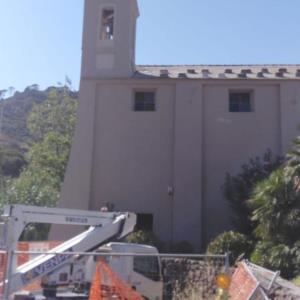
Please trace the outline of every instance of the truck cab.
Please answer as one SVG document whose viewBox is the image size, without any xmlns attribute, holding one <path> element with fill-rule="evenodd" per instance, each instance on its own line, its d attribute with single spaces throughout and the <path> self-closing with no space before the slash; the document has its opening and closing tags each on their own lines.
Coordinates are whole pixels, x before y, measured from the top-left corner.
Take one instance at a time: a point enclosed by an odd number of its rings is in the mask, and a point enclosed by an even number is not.
<svg viewBox="0 0 300 300">
<path fill-rule="evenodd" d="M 136 214 L 128 212 L 87 211 L 68 209 L 39 207 L 18 205 L 10 205 L 5 207 L 2 218 L 4 229 L 3 234 L 0 238 L 0 243 L 6 251 L 6 259 L 7 265 L 4 280 L 0 283 L 0 287 L 4 288 L 4 299 L 9 299 L 12 294 L 18 297 L 17 292 L 34 281 L 40 280 L 43 295 L 47 298 L 56 299 L 65 299 L 60 296 L 56 298 L 58 292 L 68 293 L 72 292 L 72 299 L 87 299 L 90 286 L 93 280 L 99 256 L 105 259 L 108 265 L 101 265 L 111 273 L 112 280 L 102 280 L 101 287 L 114 288 L 113 282 L 117 282 L 122 285 L 124 283 L 133 288 L 147 300 L 162 300 L 163 288 L 161 266 L 157 249 L 150 246 L 112 242 L 107 245 L 109 241 L 121 240 L 134 230 L 136 222 Z M 32 223 L 62 224 L 84 226 L 86 230 L 44 253 L 38 253 L 38 256 L 17 267 L 16 254 L 19 239 L 26 225 Z M 85 292 L 81 296 L 76 290 L 76 286 Z M 31 299 L 39 299 L 35 297 Z"/>
<path fill-rule="evenodd" d="M 98 254 L 88 258 L 86 261 L 82 260 L 73 266 L 73 279 L 75 283 L 84 273 L 84 280 L 88 287 L 93 280 L 93 278 L 95 273 L 97 261 L 102 258 L 118 276 L 122 280 L 134 289 L 146 299 L 153 300 L 161 300 L 163 291 L 162 270 L 160 260 L 158 255 L 158 251 L 155 247 L 144 245 L 136 244 L 118 243 L 112 242 L 98 249 Z"/>
</svg>

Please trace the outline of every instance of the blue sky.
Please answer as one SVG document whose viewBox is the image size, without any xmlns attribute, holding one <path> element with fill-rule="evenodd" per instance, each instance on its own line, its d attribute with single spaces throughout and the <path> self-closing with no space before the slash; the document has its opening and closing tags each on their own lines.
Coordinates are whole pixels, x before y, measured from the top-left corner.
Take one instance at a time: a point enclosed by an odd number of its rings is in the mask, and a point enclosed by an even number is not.
<svg viewBox="0 0 300 300">
<path fill-rule="evenodd" d="M 137 64 L 229 64 L 300 63 L 300 22 L 299 18 L 300 0 L 139 0 L 141 15 L 138 25 L 137 44 Z M 78 87 L 80 68 L 83 7 L 83 0 L 0 0 L 0 89 L 12 86 L 20 90 L 31 84 L 38 84 L 43 88 L 63 81 L 66 74 L 72 79 L 74 87 Z"/>
</svg>

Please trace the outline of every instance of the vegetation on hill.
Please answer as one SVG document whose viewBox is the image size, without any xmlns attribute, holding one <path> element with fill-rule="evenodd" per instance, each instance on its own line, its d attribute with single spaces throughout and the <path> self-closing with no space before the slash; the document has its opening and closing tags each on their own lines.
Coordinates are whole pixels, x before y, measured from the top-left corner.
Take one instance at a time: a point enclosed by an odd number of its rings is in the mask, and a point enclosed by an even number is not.
<svg viewBox="0 0 300 300">
<path fill-rule="evenodd" d="M 10 122 L 6 122 L 6 134 L 14 139 L 14 144 L 3 144 L 0 150 L 0 176 L 1 180 L 0 201 L 0 207 L 9 203 L 18 203 L 31 205 L 50 206 L 55 206 L 59 196 L 60 189 L 64 176 L 71 147 L 71 143 L 76 121 L 77 102 L 77 93 L 72 91 L 69 86 L 55 88 L 50 88 L 43 92 L 36 89 L 28 88 L 22 93 L 15 93 L 14 97 L 5 100 L 5 109 L 8 119 L 10 114 L 13 118 L 17 118 L 18 124 L 14 127 L 10 126 Z M 29 227 L 24 237 L 43 239 L 45 238 L 45 225 Z M 20 120 L 17 117 L 19 113 L 24 115 Z"/>
<path fill-rule="evenodd" d="M 10 149 L 6 147 L 2 146 L 0 148 L 0 176 L 1 180 L 8 177 L 13 178 L 15 178 L 19 176 L 21 171 L 26 165 L 27 164 L 24 156 L 21 152 L 16 149 Z"/>
<path fill-rule="evenodd" d="M 43 91 L 39 90 L 39 86 L 35 84 L 28 87 L 22 92 L 16 91 L 11 87 L 6 90 L 0 90 L 0 111 L 2 111 L 1 132 L 3 134 L 13 143 L 19 145 L 26 144 L 31 137 L 29 129 L 27 126 L 28 117 L 32 110 L 36 105 L 41 104 L 46 100 L 51 92 L 61 90 L 64 88 L 62 87 L 50 87 Z M 78 93 L 73 91 L 69 89 L 70 96 L 75 99 L 78 97 Z"/>
</svg>

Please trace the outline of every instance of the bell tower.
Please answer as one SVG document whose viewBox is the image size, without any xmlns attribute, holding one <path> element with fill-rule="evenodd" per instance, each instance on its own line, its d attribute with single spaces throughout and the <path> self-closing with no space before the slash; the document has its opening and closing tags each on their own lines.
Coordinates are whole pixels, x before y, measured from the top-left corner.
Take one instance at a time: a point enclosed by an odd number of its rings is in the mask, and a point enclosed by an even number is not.
<svg viewBox="0 0 300 300">
<path fill-rule="evenodd" d="M 124 78 L 130 78 L 133 74 L 135 70 L 135 48 L 136 26 L 137 19 L 139 15 L 137 0 L 84 0 L 84 19 L 83 38 L 82 61 L 78 111 L 77 116 L 77 123 L 72 145 L 69 161 L 62 188 L 58 207 L 82 209 L 85 210 L 91 209 L 91 195 L 93 187 L 93 170 L 96 159 L 94 155 L 94 148 L 97 141 L 97 134 L 100 129 L 96 127 L 98 114 L 97 108 L 101 102 L 105 102 L 105 98 L 98 98 L 97 93 L 99 84 L 97 80 L 105 79 Z M 50 239 L 55 240 L 64 240 L 74 235 L 80 229 L 69 226 L 62 230 L 57 226 L 53 225 L 50 234 Z"/>
<path fill-rule="evenodd" d="M 83 48 L 81 78 L 115 78 L 130 77 L 133 73 L 135 69 L 135 52 L 136 24 L 139 12 L 137 0 L 85 0 L 84 26 L 83 33 Z"/>
</svg>

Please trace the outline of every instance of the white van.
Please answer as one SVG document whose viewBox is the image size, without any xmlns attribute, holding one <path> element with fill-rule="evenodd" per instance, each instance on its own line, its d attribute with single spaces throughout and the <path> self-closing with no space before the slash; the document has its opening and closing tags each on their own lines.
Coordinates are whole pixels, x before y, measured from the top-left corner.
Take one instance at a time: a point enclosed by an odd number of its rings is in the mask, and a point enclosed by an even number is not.
<svg viewBox="0 0 300 300">
<path fill-rule="evenodd" d="M 99 253 L 105 253 L 103 257 L 112 270 L 118 275 L 118 277 L 128 284 L 147 300 L 162 300 L 163 294 L 163 288 L 161 264 L 158 255 L 158 250 L 154 247 L 145 245 L 121 243 L 110 243 L 98 249 Z M 96 263 L 101 255 L 96 255 L 87 259 L 80 260 L 73 265 L 73 282 L 82 284 L 83 282 L 89 286 L 92 283 L 96 267 Z M 109 253 L 116 254 L 125 254 L 127 256 L 109 255 Z M 132 256 L 127 254 L 138 254 Z M 147 256 L 141 256 L 141 254 L 145 254 Z"/>
</svg>

